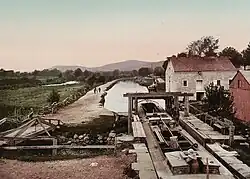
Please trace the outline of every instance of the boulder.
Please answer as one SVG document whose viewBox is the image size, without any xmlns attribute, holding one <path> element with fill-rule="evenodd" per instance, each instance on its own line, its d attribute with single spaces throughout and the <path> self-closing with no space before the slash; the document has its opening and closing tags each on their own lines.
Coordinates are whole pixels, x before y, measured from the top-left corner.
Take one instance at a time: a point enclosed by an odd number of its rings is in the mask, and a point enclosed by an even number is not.
<svg viewBox="0 0 250 179">
<path fill-rule="evenodd" d="M 75 139 L 79 138 L 78 137 L 78 135 L 76 134 L 72 137 Z"/>
<path fill-rule="evenodd" d="M 100 140 L 104 139 L 103 138 L 103 136 L 99 135 L 97 139 Z"/>
<path fill-rule="evenodd" d="M 80 140 L 84 138 L 84 135 L 79 135 L 79 137 L 78 137 Z"/>
<path fill-rule="evenodd" d="M 89 141 L 89 137 L 87 136 L 85 136 L 83 140 L 85 141 Z"/>
<path fill-rule="evenodd" d="M 73 142 L 69 140 L 66 144 L 68 144 L 68 145 L 72 143 Z"/>
<path fill-rule="evenodd" d="M 109 132 L 109 137 L 114 138 L 116 135 L 116 133 L 111 132 L 110 134 Z"/>
</svg>

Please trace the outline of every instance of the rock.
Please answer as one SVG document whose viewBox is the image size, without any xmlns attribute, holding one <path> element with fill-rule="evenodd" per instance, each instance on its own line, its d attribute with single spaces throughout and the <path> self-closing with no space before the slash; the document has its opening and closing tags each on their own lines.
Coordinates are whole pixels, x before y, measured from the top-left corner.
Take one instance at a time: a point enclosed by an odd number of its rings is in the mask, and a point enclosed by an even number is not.
<svg viewBox="0 0 250 179">
<path fill-rule="evenodd" d="M 122 152 L 123 153 L 126 155 L 130 154 L 129 153 L 129 149 L 123 149 Z"/>
<path fill-rule="evenodd" d="M 72 137 L 75 139 L 79 138 L 78 137 L 78 135 L 76 134 Z"/>
<path fill-rule="evenodd" d="M 89 137 L 87 136 L 85 136 L 83 140 L 85 141 L 89 141 Z"/>
<path fill-rule="evenodd" d="M 85 136 L 81 135 L 78 137 L 80 140 L 84 138 L 84 137 Z"/>
<path fill-rule="evenodd" d="M 99 135 L 101 136 L 97 136 L 99 137 L 96 139 L 101 140 L 103 139 L 103 136 Z"/>
<path fill-rule="evenodd" d="M 116 133 L 111 133 L 113 132 L 109 133 L 109 137 L 114 138 L 116 135 Z"/>
<path fill-rule="evenodd" d="M 121 134 L 117 134 L 117 137 L 120 137 L 124 135 L 123 133 L 119 133 Z"/>
<path fill-rule="evenodd" d="M 69 141 L 65 144 L 69 144 L 68 145 L 72 143 L 72 141 Z"/>
<path fill-rule="evenodd" d="M 90 164 L 91 167 L 95 167 L 99 164 L 95 162 L 94 162 Z"/>
</svg>

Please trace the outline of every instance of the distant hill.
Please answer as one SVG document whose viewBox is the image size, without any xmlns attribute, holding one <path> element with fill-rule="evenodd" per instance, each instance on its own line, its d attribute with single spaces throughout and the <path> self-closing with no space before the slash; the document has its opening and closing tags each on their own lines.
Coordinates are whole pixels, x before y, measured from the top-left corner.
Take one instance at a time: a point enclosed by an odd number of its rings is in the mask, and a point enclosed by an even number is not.
<svg viewBox="0 0 250 179">
<path fill-rule="evenodd" d="M 129 61 L 125 61 L 114 63 L 109 64 L 98 67 L 94 67 L 90 68 L 82 66 L 55 66 L 51 68 L 53 69 L 55 68 L 63 72 L 67 70 L 74 70 L 78 68 L 80 68 L 82 71 L 87 70 L 94 71 L 92 72 L 99 71 L 112 71 L 117 69 L 121 71 L 128 71 L 137 70 L 142 67 L 150 67 L 154 68 L 158 66 L 162 66 L 162 65 L 164 61 L 152 62 L 141 61 L 135 60 L 127 60 Z"/>
</svg>

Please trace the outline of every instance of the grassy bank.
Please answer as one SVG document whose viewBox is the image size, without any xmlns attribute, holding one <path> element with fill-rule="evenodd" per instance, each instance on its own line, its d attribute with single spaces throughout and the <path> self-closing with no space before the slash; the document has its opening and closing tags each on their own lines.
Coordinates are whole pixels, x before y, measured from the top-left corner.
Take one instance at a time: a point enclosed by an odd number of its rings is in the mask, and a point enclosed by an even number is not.
<svg viewBox="0 0 250 179">
<path fill-rule="evenodd" d="M 31 108 L 38 109 L 48 105 L 47 98 L 50 92 L 54 89 L 58 91 L 60 95 L 60 101 L 62 101 L 66 98 L 72 94 L 76 93 L 77 91 L 78 90 L 82 88 L 87 87 L 85 84 L 76 84 L 78 85 L 57 86 L 41 86 L 25 88 L 13 89 L 15 90 L 8 89 L 4 90 L 0 90 L 0 117 L 4 117 L 6 116 L 13 115 L 15 108 L 21 112 L 19 113 L 26 113 L 23 111 L 25 111 Z"/>
</svg>

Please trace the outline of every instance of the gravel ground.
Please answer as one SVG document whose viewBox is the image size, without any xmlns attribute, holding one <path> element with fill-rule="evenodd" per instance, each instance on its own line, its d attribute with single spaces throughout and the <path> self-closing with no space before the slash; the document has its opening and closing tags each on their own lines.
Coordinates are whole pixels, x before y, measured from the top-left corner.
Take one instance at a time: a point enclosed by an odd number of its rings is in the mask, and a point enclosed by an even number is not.
<svg viewBox="0 0 250 179">
<path fill-rule="evenodd" d="M 128 179 L 129 177 L 124 174 L 124 168 L 126 171 L 126 166 L 133 162 L 134 158 L 132 155 L 127 156 L 126 155 L 118 157 L 104 156 L 100 156 L 95 158 L 85 159 L 80 159 L 59 161 L 39 162 L 26 162 L 14 160 L 10 160 L 0 159 L 0 179 Z M 97 163 L 97 166 L 91 166 L 91 163 Z"/>
</svg>

